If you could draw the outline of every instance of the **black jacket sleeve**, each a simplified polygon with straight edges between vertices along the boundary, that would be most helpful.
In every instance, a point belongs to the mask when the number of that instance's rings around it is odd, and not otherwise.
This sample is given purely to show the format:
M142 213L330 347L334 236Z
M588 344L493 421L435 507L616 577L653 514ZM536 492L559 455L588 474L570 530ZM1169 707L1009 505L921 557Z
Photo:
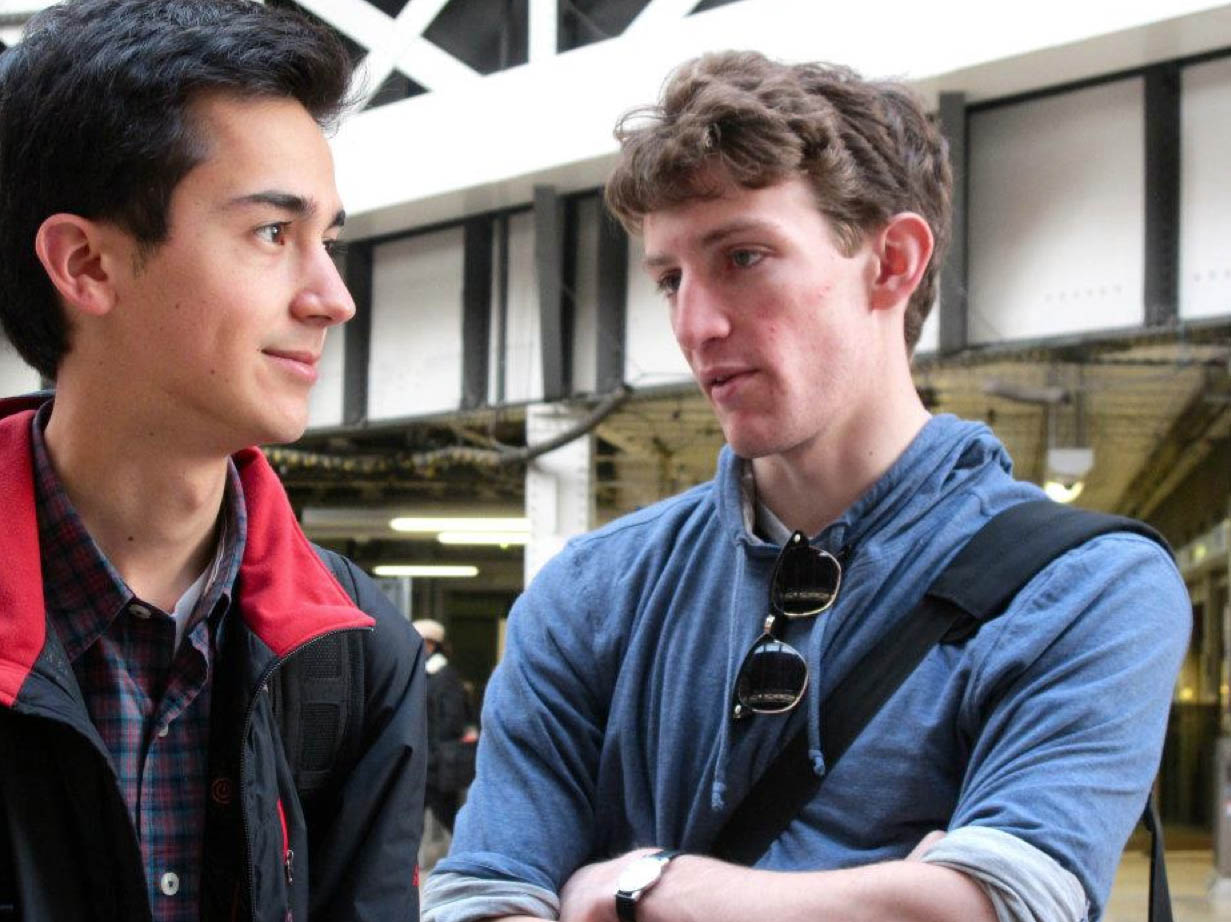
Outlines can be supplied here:
M364 673L365 697L363 744L353 769L327 802L320 804L309 819L310 919L314 922L417 922L419 914L417 857L422 829L427 750L425 708L424 648L420 637L357 566L346 561L357 589L357 605L376 620L375 629L366 637Z

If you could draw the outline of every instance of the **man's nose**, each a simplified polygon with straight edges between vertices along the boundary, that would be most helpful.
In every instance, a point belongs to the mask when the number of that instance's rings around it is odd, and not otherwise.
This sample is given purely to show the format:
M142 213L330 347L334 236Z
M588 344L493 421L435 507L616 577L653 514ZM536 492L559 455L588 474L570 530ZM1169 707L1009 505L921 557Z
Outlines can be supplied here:
M298 319L317 322L327 326L343 323L355 315L355 305L350 293L342 279L332 258L322 250L313 256L307 272L304 284L297 293L292 305L292 311Z
M699 350L709 341L723 338L730 332L730 322L726 304L718 292L703 280L694 276L682 279L675 295L672 313L672 327L678 343L686 355Z

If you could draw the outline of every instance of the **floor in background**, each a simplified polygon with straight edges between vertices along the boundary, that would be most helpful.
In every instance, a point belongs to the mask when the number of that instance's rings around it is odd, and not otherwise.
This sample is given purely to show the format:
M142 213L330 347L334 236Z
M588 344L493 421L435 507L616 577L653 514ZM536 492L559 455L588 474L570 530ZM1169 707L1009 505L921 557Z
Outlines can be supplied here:
M447 854L451 841L451 835L435 817L430 809L424 809L424 829L418 857L421 883L431 871L437 862Z
M1212 852L1205 850L1168 850L1167 867L1175 922L1231 922L1231 896L1215 900L1208 895L1213 876ZM1103 922L1147 922L1148 897L1149 858L1142 850L1130 849L1125 854L1119 869Z

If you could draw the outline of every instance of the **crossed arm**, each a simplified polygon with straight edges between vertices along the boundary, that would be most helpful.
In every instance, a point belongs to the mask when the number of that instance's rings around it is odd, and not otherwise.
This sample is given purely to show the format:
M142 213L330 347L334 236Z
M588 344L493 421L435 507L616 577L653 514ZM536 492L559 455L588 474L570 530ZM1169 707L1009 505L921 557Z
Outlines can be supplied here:
M786 922L822 919L849 922L996 922L996 915L983 889L968 876L956 870L916 860L933 840L930 836L906 859L841 870L809 872L780 872L751 869L700 856L686 855L676 859L638 905L638 922L740 922L760 918ZM614 901L617 876L626 864L641 851L583 867L572 875L562 890L560 919L564 922L617 922ZM528 917L508 917L504 922L523 922Z
M969 695L966 711L977 725L970 769L951 823L953 841L964 829L992 830L1030 842L1043 829L1054 869L1070 868L1077 894L1064 913L1039 912L1033 892L1016 893L1021 909L1005 919L1079 919L1099 908L1101 882L1111 878L1119 847L1137 816L1156 763L1172 678L1182 652L1187 626L1187 601L1178 578L1153 566L1162 553L1116 537L1099 539L1100 550L1055 567L1030 601L1029 618L999 622L1014 629L983 638L997 653L976 671L970 687L995 689L996 695ZM557 696L549 708L517 707L508 712L532 716L506 754L492 751L508 774L500 788L505 795L479 811L489 819L469 832L491 831L494 817L506 843L473 834L447 871L468 876L529 880L558 898L562 922L615 922L615 878L635 853L583 866L560 882L536 868L569 867L592 844L572 842L563 830L595 823L595 805L605 803L593 790L591 766L572 749L550 746L551 739L587 740L597 757L598 736L563 720L587 698ZM974 875L920 859L920 848L904 859L839 870L782 872L748 869L693 855L676 859L638 905L640 922L825 919L840 922L900 920L993 922L1003 908L998 888L989 897ZM518 688L532 688L554 669L583 682L592 673L556 655L537 671L524 670ZM1148 583L1161 602L1147 619L1140 617L1132 599ZM1071 606L1087 606L1076 616L1047 620L1060 594ZM508 801L509 791L534 791L520 803ZM536 782L546 775L558 780L542 789ZM491 916L517 922L534 916ZM490 863L501 855L510 868ZM558 655L559 644L541 644ZM511 753L533 754L518 762Z

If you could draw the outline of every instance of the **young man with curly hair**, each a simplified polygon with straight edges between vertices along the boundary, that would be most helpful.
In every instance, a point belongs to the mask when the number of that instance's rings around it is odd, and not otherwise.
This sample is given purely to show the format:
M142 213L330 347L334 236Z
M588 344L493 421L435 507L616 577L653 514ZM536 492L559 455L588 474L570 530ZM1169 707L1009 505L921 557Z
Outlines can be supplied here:
M426 918L435 922L524 917L590 922L742 922L749 919L926 922L1075 922L1098 917L1158 763L1174 678L1185 648L1190 610L1185 588L1163 548L1127 531L1105 534L1057 557L978 633L933 647L837 763L827 766L820 702L904 615L969 538L1000 511L1041 496L1038 487L1013 480L1005 450L985 426L927 413L913 386L909 360L932 302L949 223L951 177L944 142L906 87L865 80L841 66L778 64L754 52L706 55L677 69L655 107L631 113L617 131L623 150L606 192L610 208L644 241L645 265L665 299L675 337L726 436L715 480L578 538L537 576L511 614L506 657L488 686L477 778L457 821L453 850L427 883ZM705 855L719 830L778 752L801 731L811 769L823 782L751 869ZM823 573L824 582L778 582L779 555Z

